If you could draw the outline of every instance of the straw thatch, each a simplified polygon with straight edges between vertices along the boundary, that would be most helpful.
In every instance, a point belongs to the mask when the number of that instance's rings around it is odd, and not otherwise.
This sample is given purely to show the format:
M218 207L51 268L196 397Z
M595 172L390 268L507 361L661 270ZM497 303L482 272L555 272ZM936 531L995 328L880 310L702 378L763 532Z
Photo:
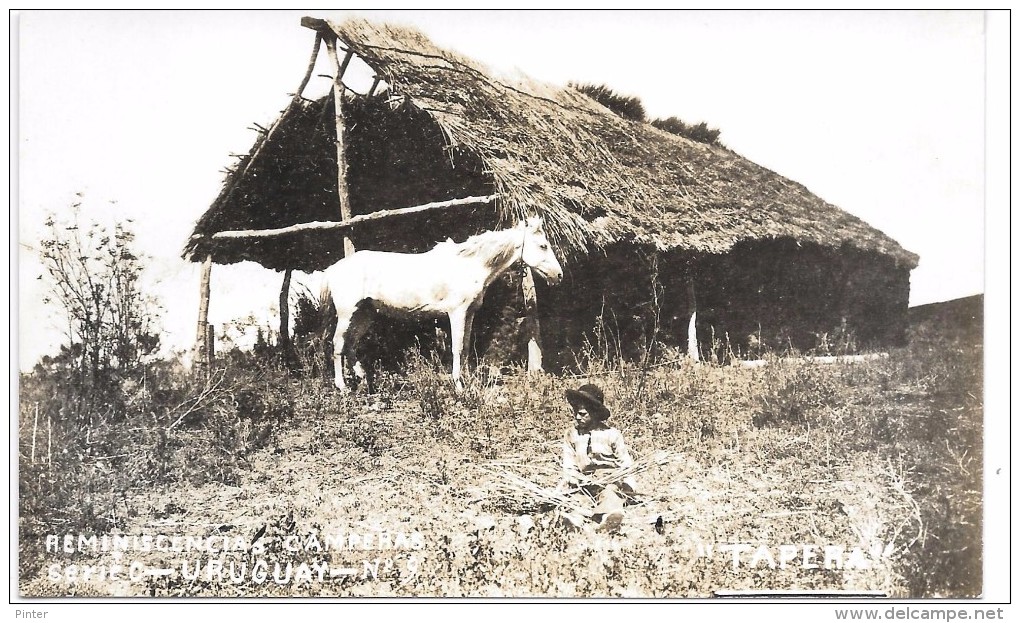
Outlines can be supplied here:
M810 193L806 188L749 161L723 147L702 144L658 130L649 124L624 120L575 90L495 77L481 65L441 49L415 30L352 20L338 23L310 20L306 23L336 37L371 66L390 87L382 95L345 102L352 134L348 155L351 202L355 214L493 191L500 193L493 221L506 223L531 212L544 216L551 239L568 256L626 240L660 249L722 255L742 241L790 239L833 249L851 248L881 255L910 270L918 258L879 231ZM337 257L323 254L325 247L339 248L339 233L320 233L244 243L208 240L207 236L221 230L279 227L309 220L338 220L331 99L293 104L253 163L243 160L227 180L222 194L198 223L184 255L196 260L211 252L217 262L251 259L270 267L321 268ZM379 179L368 164L382 152L392 160L408 159L404 179ZM413 189L381 198L373 184L408 183ZM462 222L462 214L431 217L435 239L444 239L438 221ZM378 227L367 239L384 239ZM376 128L366 131L362 121L375 121ZM420 235L420 226L406 229ZM395 220L395 232L405 231Z

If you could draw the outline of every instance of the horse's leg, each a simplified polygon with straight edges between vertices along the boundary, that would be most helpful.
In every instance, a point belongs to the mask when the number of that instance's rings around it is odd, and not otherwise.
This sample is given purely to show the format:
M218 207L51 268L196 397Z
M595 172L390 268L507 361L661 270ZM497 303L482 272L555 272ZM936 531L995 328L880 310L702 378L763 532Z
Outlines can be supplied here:
M452 376L457 392L463 391L463 385L461 379L461 365L462 355L464 351L464 334L467 311L467 307L463 307L453 310L449 314L451 329L451 348L453 357L452 370Z
M466 372L469 366L469 359L471 355L472 333L473 321L476 309L472 306L467 309L465 313L463 341L461 350L462 354L462 369Z
M355 309L336 303L337 315L337 324L334 335L333 340L334 384L337 389L341 391L349 391L344 381L345 367L345 349L350 343L347 339L347 335Z
M365 381L369 376L367 369L359 359L364 349L359 350L358 345L371 325L373 310L369 307L361 306L352 316L348 331L347 341L350 354L349 362L351 363L352 370L360 382ZM371 384L369 380L369 392L371 392Z

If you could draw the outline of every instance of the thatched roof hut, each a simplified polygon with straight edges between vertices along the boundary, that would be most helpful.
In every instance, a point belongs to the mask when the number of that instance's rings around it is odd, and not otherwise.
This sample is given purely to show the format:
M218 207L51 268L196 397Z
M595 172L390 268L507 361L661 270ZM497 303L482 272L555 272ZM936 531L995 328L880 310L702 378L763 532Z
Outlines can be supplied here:
M827 257L848 256L871 259L903 276L918 263L916 256L870 225L815 196L802 186L721 147L699 143L620 117L573 89L496 77L479 64L438 47L414 30L351 20L340 23L306 18L302 23L365 61L385 87L367 95L344 97L342 109L346 149L346 190L352 216L471 196L495 196L494 201L369 222L346 231L357 247L422 250L449 236L460 237L534 213L544 217L548 234L569 266L607 255L607 250L629 246L680 258L689 266L697 258L719 259L736 250L774 243L780 247L810 248ZM185 250L185 258L223 263L252 260L272 269L321 269L342 257L341 231L334 229L306 229L266 238L211 238L220 231L280 228L315 221L339 221L334 96L309 102L299 95L225 180L223 191L197 224Z

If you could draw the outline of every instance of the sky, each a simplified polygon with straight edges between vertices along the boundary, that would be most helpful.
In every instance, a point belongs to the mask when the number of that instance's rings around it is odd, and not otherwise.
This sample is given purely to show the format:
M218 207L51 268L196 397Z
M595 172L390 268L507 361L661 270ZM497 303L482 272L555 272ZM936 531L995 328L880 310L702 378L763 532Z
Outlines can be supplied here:
M560 86L569 81L599 83L641 99L650 118L673 116L721 129L721 141L740 155L804 185L815 194L866 221L921 257L911 277L912 306L971 295L985 291L986 54L984 14L977 12L588 11L584 12L364 11L357 15L418 27L437 44L484 63L500 75L520 74ZM16 182L18 254L18 365L24 370L61 343L56 319L41 302L45 294L36 250L46 215L69 216L72 203L81 202L81 220L108 223L132 218L139 249L152 260L143 285L163 304L164 345L177 351L191 347L198 307L199 269L179 257L192 227L219 193L225 168L254 143L253 123L270 126L301 81L315 35L299 25L302 15L341 18L346 14L316 11L230 12L87 12L22 12L15 23ZM282 275L246 263L213 267L210 321L219 327L247 318L271 327ZM306 93L313 96L328 87L328 80L316 79Z

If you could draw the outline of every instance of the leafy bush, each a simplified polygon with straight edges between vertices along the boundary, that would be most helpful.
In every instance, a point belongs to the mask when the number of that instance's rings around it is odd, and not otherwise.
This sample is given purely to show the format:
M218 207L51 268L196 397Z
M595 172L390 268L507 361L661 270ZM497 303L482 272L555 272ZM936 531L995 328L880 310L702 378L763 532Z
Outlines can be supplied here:
M40 243L40 253L50 294L42 301L56 308L61 316L60 324L66 328L66 342L57 356L44 359L42 365L63 378L58 381L59 393L73 405L73 410L83 424L91 423L94 416L120 417L126 407L118 400L120 383L132 380L137 382L141 363L159 347L159 338L156 331L158 305L138 288L144 260L133 248L134 238L129 222L115 224L113 232L95 222L84 230L78 221L78 204L75 204L71 222L59 222L51 215L46 221L46 233Z
M688 138L695 141L711 145L717 145L720 134L720 129L709 128L705 122L692 125L686 123L677 117L672 116L667 118L658 118L651 121L650 124L664 131Z
M645 122L645 108L639 98L632 96L626 96L617 93L607 86L582 83L576 83L570 82L568 86L590 97L603 106L624 118L640 122Z

